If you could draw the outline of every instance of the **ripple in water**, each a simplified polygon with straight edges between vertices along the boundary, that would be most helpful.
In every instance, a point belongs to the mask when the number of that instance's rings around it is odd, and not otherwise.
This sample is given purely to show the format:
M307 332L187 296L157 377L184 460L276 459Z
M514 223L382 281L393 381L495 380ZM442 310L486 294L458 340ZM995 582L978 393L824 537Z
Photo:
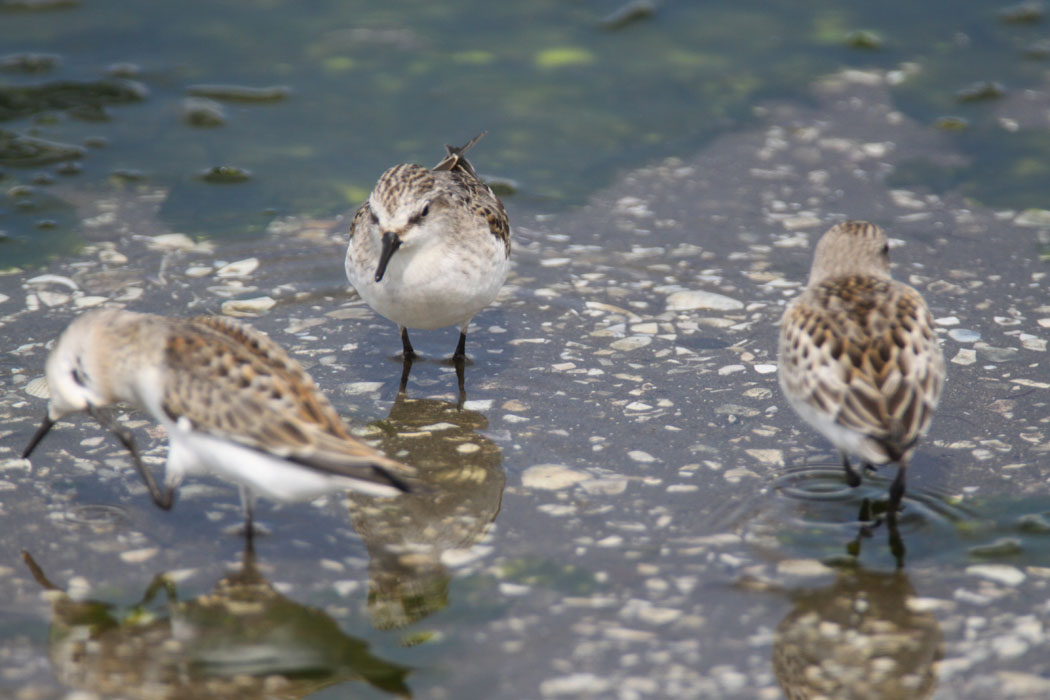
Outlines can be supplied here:
M118 506L99 504L92 505L77 505L72 507L67 511L66 518L67 522L85 526L98 530L108 530L127 527L131 524L132 520L127 510Z
M836 464L790 468L773 480L766 489L734 514L732 526L740 531L750 544L771 558L815 558L830 564L845 565L862 563L869 568L888 569L919 560L966 560L971 543L965 541L971 534L995 529L989 518L947 491L908 485L898 514L896 532L890 532L885 521L889 487L896 472L896 467L884 468L881 472L865 474L862 483L853 489L846 484L842 467Z

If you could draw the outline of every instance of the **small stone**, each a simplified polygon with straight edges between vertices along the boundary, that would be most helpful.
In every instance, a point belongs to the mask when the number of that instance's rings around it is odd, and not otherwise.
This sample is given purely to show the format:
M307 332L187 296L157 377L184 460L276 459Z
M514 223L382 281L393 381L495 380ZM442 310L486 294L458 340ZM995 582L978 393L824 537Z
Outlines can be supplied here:
M120 557L123 561L130 563L140 563L146 561L154 556L158 553L159 549L155 547L145 548L121 552Z
M1017 586L1025 580L1026 574L1019 569L1013 566L1002 564L982 564L968 566L965 570L967 574L993 581L1008 586Z
M954 340L961 343L973 343L981 339L981 334L979 332L968 329L954 328L948 332L949 337Z
M1005 87L1000 83L993 81L978 81L956 92L956 99L960 102L974 102L985 101L1002 98L1006 93Z
M155 250L191 250L197 247L195 243L188 235L181 233L172 233L149 237L148 248Z
M179 109L182 120L190 126L207 128L225 125L227 118L223 106L214 100L201 97L189 97L183 99Z
M631 351L648 346L652 341L651 337L644 335L635 335L612 342L609 346L615 350L626 351Z
M222 303L221 308L222 313L228 315L238 317L255 316L264 313L276 305L276 301L272 297L266 296L247 299L228 300Z
M976 351L971 349L960 349L950 361L955 364L966 366L974 364L976 361Z
M1001 20L1006 23L1019 24L1026 24L1040 22L1043 18L1044 12L1042 3L1030 0L1006 7L998 11L998 15Z
M753 367L756 372L760 374L768 374L773 373L777 371L777 364L755 364Z
M1013 223L1018 226L1036 228L1050 228L1050 210L1042 209L1029 209L1024 211L1015 218Z
M344 392L350 395L358 395L374 393L380 390L384 383L378 381L370 382L365 382L356 382L347 384L343 386Z
M1039 352L1046 352L1047 348L1047 341L1032 335L1024 333L1019 335L1023 348L1029 350Z
M594 696L607 692L610 687L610 681L591 673L576 673L571 675L544 680L540 684L540 693L546 696L559 696L563 695L582 696Z
M68 293L56 292L44 289L42 289L37 292L38 299L45 305L49 307L55 307L60 306L70 301L71 297Z
M996 363L1004 363L1016 360L1020 352L1019 348L1003 348L992 346L982 342L975 343L975 349L982 359L989 362Z
M747 449L746 452L752 457L764 464L771 466L784 466L783 450L773 449Z
M54 274L44 274L26 280L26 284L57 284L65 286L74 291L79 289L78 284L68 277Z
M612 496L619 495L625 492L628 483L626 479L593 479L579 483L581 487L586 493L592 495L603 495Z
M640 463L651 463L658 460L650 454L641 450L632 450L627 453L629 458Z
M259 264L259 258L251 257L224 265L216 271L216 276L220 278L225 278L244 277L248 276L258 268Z
M999 538L992 542L985 544L973 546L968 550L971 556L986 558L1008 557L1017 555L1023 553L1024 550L1019 539L1015 538Z
M99 296L83 296L81 297L75 297L73 303L76 308L91 308L100 305L108 300L107 297Z
M522 484L527 488L543 490L561 490L581 482L591 479L590 475L584 472L572 470L562 465L552 464L542 464L527 468L522 474Z
M778 562L777 569L778 574L787 576L800 577L817 577L832 574L834 570L815 559L789 559Z

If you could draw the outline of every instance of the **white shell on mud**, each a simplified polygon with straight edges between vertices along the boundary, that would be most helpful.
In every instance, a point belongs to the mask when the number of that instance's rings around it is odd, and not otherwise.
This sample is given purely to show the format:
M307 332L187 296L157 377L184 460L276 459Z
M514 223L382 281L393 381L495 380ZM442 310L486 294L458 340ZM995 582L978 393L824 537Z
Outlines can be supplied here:
M26 393L37 398L48 399L50 398L49 388L45 376L39 376L27 382L24 388Z
M44 274L26 280L26 284L59 284L67 287L73 290L79 290L78 284L69 277L52 274Z
M231 300L223 302L221 309L222 313L231 316L254 316L265 312L272 308L277 302L271 297L267 296L247 299Z
M227 264L219 268L216 272L216 276L220 278L243 277L248 276L258 268L259 264L259 258L251 257Z

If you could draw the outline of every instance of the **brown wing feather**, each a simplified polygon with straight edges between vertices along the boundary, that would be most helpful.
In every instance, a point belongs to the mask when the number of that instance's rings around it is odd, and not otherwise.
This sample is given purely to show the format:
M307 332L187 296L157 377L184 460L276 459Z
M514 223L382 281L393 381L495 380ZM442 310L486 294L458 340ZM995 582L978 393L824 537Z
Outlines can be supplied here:
M849 276L831 280L808 290L787 312L781 337L782 359L797 371L788 374L799 379L791 390L831 414L840 425L865 433L884 444L889 453L905 453L927 428L939 398L943 374L943 357L932 330L933 321L920 295L914 289L897 282L865 276Z
M349 238L352 240L356 232L367 230L366 225L369 219L372 218L372 210L369 202L367 199L356 211L349 227Z
M171 369L162 407L172 421L187 418L196 429L326 471L376 481L391 482L385 472L375 476L370 467L408 469L352 437L336 412L301 366L268 336L240 322L216 316L203 316L185 320L168 335L165 352L166 361Z
M457 197L460 201L460 205L472 209L473 213L485 220L491 233L504 244L507 257L510 257L511 243L509 220L505 210L501 202L487 185L472 175L463 172L453 171L448 174L459 190Z

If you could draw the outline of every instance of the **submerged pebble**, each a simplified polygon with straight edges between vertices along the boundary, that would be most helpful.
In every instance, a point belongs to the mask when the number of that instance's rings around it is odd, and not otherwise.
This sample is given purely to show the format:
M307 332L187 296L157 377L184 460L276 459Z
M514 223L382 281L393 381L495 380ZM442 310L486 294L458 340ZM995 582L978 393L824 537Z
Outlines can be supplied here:
M542 464L527 468L522 474L522 484L527 488L543 490L559 490L567 488L575 484L591 479L590 475L584 472L572 470L562 465L552 464Z
M981 339L981 334L976 331L968 329L953 328L948 333L949 337L954 340L961 343L971 343L976 342Z
M191 85L186 91L193 97L218 99L247 102L268 102L284 100L290 95L291 89L286 86L249 87L247 86L211 84Z
M674 292L667 299L667 311L686 311L703 309L727 311L744 309L744 304L738 300L721 294L698 290Z

